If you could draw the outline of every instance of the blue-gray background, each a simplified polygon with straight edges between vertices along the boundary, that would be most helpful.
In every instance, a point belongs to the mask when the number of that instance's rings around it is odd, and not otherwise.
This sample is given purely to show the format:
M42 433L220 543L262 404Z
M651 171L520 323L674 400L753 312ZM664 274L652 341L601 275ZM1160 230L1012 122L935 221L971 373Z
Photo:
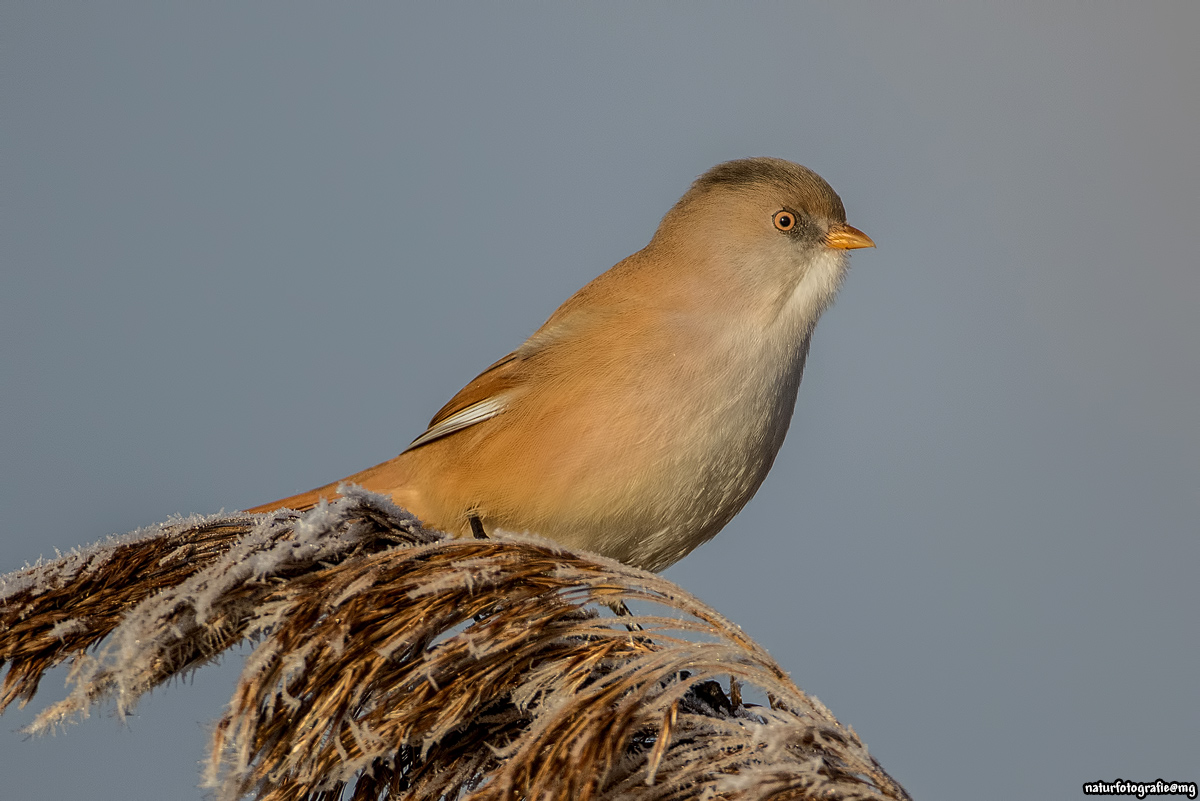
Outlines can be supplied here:
M530 333L572 291L649 240L659 218L698 173L727 158L772 154L810 165L830 181L879 250L856 252L846 288L818 331L789 440L760 494L724 532L667 574L738 622L855 730L917 799L1081 798L1081 783L1099 779L1200 779L1200 581L1200 245L1200 4L925 4L687 4L357 6L192 4L84 5L6 2L1 11L3 272L0 293L0 570L175 514L240 508L320 484L395 455L456 389ZM56 737L26 742L17 732L29 711L0 718L0 770L5 798L193 799L207 731L236 677L237 658L154 694L124 726L102 713ZM40 702L59 697L62 671L45 681Z

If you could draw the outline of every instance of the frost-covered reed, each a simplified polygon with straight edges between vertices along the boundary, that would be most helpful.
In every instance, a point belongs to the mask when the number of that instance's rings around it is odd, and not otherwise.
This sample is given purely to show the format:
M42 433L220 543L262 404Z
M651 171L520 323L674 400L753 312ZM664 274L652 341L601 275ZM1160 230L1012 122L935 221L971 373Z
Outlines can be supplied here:
M214 731L208 779L220 798L305 799L907 799L907 795L869 755L855 733L793 683L782 669L737 627L676 586L655 575L529 537L463 541L427 530L385 498L351 489L346 497L303 514L230 515L174 520L6 576L0 584L0 667L7 665L0 706L31 700L46 670L70 662L72 690L38 716L30 728L37 733L86 714L95 703L112 702L125 713L148 691L246 641L253 646L230 704ZM613 615L623 604L637 614Z

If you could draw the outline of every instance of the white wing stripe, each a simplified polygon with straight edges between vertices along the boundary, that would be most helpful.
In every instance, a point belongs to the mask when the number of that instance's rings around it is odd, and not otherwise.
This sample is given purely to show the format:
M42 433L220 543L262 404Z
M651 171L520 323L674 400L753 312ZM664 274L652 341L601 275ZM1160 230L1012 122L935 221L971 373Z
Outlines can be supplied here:
M488 398L466 407L431 427L411 443L406 450L410 450L468 427L495 417L506 409L508 402L508 395L503 394Z

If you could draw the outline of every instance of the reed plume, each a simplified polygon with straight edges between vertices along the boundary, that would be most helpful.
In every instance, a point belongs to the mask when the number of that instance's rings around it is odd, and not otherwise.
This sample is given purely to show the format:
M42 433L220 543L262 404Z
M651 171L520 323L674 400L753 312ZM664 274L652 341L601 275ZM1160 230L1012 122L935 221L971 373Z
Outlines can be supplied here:
M653 574L534 538L454 539L427 529L384 497L348 487L345 497L305 513L235 514L174 520L10 574L0 582L0 667L8 666L0 696L0 709L32 699L46 670L69 662L71 691L39 714L30 728L39 733L77 718L99 703L111 701L122 715L152 688L204 665L241 642L252 645L230 704L215 728L206 781L222 800L249 797L279 801L354 799L631 799L908 799L906 792L873 760L854 732L794 684L780 667L736 626L675 585Z

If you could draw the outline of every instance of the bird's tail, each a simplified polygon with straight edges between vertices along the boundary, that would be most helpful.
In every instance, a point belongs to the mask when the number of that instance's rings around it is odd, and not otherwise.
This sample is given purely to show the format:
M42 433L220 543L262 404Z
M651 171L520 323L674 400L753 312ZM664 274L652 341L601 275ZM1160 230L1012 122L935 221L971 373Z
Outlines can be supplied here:
M292 509L298 511L304 511L316 506L321 499L331 500L338 497L337 487L341 482L331 484L296 495L246 509L246 513L261 513L274 511L283 508Z
M332 500L340 496L338 489L343 484L353 484L361 486L368 490L392 497L395 502L407 509L416 512L416 507L420 505L416 488L410 478L411 464L404 453L395 458L340 480L309 491L246 509L246 513L261 513L286 508L298 511L305 511L315 506L322 500Z

